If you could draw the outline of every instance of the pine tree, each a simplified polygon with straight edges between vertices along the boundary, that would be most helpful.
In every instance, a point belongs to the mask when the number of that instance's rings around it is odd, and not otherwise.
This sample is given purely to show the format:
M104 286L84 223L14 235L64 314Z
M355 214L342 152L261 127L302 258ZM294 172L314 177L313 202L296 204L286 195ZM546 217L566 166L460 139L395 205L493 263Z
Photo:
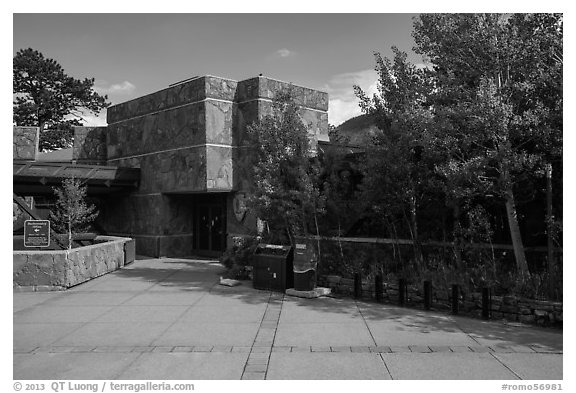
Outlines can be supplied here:
M40 128L40 144L41 150L51 150L66 147L70 147L73 135L71 126L81 126L84 112L89 112L95 115L108 106L107 96L102 96L93 90L94 78L76 79L67 75L61 65L53 59L45 58L43 54L36 50L29 48L19 50L13 58L13 122L19 126L34 126Z

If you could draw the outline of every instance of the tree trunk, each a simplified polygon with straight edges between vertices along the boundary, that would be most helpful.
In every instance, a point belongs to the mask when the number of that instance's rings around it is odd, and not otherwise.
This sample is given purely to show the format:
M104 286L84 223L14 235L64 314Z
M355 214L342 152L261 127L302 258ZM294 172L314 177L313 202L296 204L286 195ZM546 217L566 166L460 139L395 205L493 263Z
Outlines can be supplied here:
M547 244L547 258L549 286L549 292L548 294L550 298L554 298L554 259L553 228L553 221L552 188L552 164L548 163L546 166L546 181L547 185L546 198L546 210Z
M456 268L459 269L462 267L462 260L461 245L462 241L460 231L460 223L459 219L460 215L460 207L456 201L453 208L453 225L456 236L454 236L454 253L456 265Z
M321 242L319 232L319 228L317 219L317 215L318 214L314 213L314 219L316 231L317 240L318 254L318 263L322 262L321 261Z
M509 227L517 268L522 275L528 274L529 272L519 226L516 208L511 184L505 188L505 203Z
M341 260L344 261L344 256L342 244L341 239L342 234L341 229L341 221L339 216L338 219L338 240L339 248L340 252Z
M71 250L72 246L72 224L70 219L69 218L68 225L68 249Z
M411 201L411 222L413 230L413 240L415 256L416 264L420 270L423 268L423 256L422 249L418 233L417 212L417 207L416 198L412 196Z

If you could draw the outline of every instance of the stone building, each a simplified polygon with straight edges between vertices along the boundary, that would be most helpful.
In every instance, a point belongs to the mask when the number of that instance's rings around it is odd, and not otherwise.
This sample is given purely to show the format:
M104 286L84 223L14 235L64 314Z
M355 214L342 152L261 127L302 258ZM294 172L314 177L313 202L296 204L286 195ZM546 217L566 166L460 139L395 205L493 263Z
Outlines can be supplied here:
M87 178L89 195L98 195L102 206L98 222L101 231L109 235L132 237L136 239L136 250L139 255L155 256L219 255L234 236L256 233L256 218L244 208L243 199L251 187L246 160L250 154L246 142L246 126L270 113L274 97L280 92L290 90L295 100L301 107L301 116L308 125L313 148L320 141L328 141L328 95L323 92L286 83L261 76L241 81L211 76L200 76L172 85L160 91L108 108L107 127L77 127L70 159L65 169L41 172L42 158L28 152L35 142L24 136L34 134L30 128L14 137L14 191L21 196L32 196L50 193L51 189L46 186L73 170L76 176ZM34 170L29 162L26 168L17 170L15 162L31 161L38 167ZM103 175L96 179L93 174L115 167L115 175ZM139 169L139 182L134 183L134 170Z

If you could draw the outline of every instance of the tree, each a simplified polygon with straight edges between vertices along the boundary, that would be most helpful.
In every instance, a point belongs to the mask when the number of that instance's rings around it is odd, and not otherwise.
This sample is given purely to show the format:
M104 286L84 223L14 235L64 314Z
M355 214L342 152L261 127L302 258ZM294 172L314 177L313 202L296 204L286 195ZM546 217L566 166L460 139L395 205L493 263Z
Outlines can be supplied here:
M423 259L420 245L419 222L419 212L431 189L433 180L432 151L426 150L425 131L431 124L431 113L428 98L432 88L425 69L419 68L408 62L406 54L393 46L394 57L392 61L375 52L376 68L379 77L378 84L378 93L371 98L367 96L360 87L355 86L355 93L359 97L362 110L374 118L377 125L383 132L374 138L372 146L368 148L363 170L361 198L368 210L382 218L389 232L398 237L395 221L396 217L402 217L414 244L414 249L417 265L422 267Z
M454 194L464 197L476 193L492 193L504 201L517 267L520 273L528 273L528 268L519 227L516 198L520 181L542 175L546 163L562 156L562 16L557 14L422 14L414 23L415 50L426 57L433 66L435 87L431 102L434 109L435 127L430 128L430 140L436 148L446 154L446 162L437 167Z
M83 110L98 115L101 110L109 106L106 95L102 96L93 90L94 78L81 80L68 76L63 69L55 60L48 58L38 51L29 48L19 50L13 58L13 121L20 126L36 126L40 128L41 134L41 146L46 149L52 149L68 147L72 139L71 126L76 125L82 125ZM65 132L56 132L60 128Z
M54 210L50 212L50 220L56 232L68 234L68 249L72 248L72 235L78 233L84 232L87 228L89 223L95 220L98 214L95 206L89 206L86 202L87 187L82 185L80 180L72 178L67 178L62 181L62 186L58 188L53 189L56 196L56 202Z
M295 236L307 236L310 226L315 227L318 235L317 215L324 210L324 197L320 194L319 183L320 168L317 157L312 155L308 129L299 114L299 108L289 93L280 93L273 102L271 114L248 127L254 160L251 173L255 186L247 200L248 205L258 217L266 221L269 227L279 237L287 235L291 244L295 245Z

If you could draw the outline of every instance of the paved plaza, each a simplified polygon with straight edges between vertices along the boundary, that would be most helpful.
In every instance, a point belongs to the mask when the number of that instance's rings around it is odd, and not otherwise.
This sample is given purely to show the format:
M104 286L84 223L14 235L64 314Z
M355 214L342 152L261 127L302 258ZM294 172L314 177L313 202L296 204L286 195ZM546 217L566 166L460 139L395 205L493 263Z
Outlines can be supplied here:
M242 379L295 380L329 380L502 379L559 380L563 378L563 331L473 319L364 301L332 298L303 299L253 289L248 281L237 287L227 287L217 284L225 269L216 262L165 258L160 259L140 259L120 270L62 292L36 292L14 293L13 312L13 378L17 380L39 379L238 380Z

